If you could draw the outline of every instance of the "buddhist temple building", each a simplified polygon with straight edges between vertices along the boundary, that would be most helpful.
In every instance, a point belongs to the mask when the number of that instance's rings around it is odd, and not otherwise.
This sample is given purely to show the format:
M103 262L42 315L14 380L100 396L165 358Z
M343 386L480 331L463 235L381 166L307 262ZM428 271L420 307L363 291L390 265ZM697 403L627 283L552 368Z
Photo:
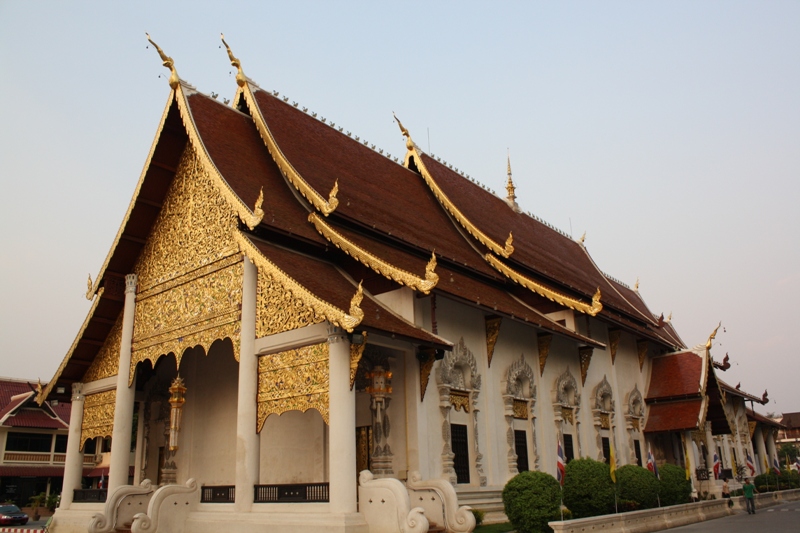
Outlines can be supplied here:
M509 162L505 178L507 197L500 198L415 144L412 133L396 120L404 139L395 158L246 77L241 62L227 49L238 75L230 105L204 94L179 77L174 61L156 46L170 75L165 108L134 194L106 260L87 287L92 306L70 349L37 401L72 401L62 498L54 522L54 532L105 532L119 528L155 532L277 531L282 532L471 531L476 526L469 505L487 511L487 518L502 519L501 488L523 469L555 473L558 441L568 456L608 460L612 444L619 464L640 464L650 446L661 461L685 462L676 440L704 441L697 454L705 463L720 434L739 460L752 443L738 435L748 427L743 403L751 398L717 380L710 343L689 351L670 320L651 312L637 290L601 272L583 244L519 208ZM100 497L80 485L86 442L111 437L107 487Z

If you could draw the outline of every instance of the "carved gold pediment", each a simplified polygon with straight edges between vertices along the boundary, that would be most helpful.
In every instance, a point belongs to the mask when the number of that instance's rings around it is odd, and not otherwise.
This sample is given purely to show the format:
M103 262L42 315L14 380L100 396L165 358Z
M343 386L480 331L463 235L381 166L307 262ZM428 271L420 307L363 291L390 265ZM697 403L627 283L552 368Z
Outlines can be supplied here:
M470 402L469 393L465 391L450 389L450 402L453 407L456 411L463 409L465 413L470 413Z
M116 389L87 395L85 397L81 433L80 449L82 450L85 443L88 439L99 437L110 437L113 432L114 415L116 398Z

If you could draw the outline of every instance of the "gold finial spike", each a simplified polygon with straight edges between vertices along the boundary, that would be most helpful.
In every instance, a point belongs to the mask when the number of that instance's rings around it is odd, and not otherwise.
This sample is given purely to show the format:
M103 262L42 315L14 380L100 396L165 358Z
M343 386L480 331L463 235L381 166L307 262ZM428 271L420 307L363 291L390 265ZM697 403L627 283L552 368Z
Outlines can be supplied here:
M232 66L237 67L236 81L239 87L243 87L247 80L245 75L244 75L240 60L234 56L229 45L225 42L224 34L220 33L222 42L226 48Z
M580 237L579 242L582 245L584 245L586 237L586 231L584 231L583 235Z
M40 378L37 378L37 385L36 390L38 394L41 394L43 389L42 383Z
M670 323L672 320L672 312L671 310L667 318L667 323Z
M393 112L393 116L399 127L403 136L406 137L406 145L408 150L412 150L414 147L414 143L412 139L408 130L404 127L402 123L397 116Z
M639 279L638 276L634 285L634 291L638 292L639 288Z
M510 163L510 152L507 158L507 185L506 183L507 196L506 200L512 207L516 206L516 201L515 188L512 177L512 173Z
M166 55L160 47L153 41L148 33L146 33L147 40L155 47L161 58L163 62L163 66L169 69L171 73L169 80L169 85L173 90L177 88L180 82L177 72L174 66L174 62L172 58Z
M712 346L712 342L715 338L718 330L721 326L721 320L718 324L718 325L710 335L706 344L706 350L708 351L710 350Z
M88 275L87 286L86 299L91 300L93 296L93 282L91 276L91 274Z

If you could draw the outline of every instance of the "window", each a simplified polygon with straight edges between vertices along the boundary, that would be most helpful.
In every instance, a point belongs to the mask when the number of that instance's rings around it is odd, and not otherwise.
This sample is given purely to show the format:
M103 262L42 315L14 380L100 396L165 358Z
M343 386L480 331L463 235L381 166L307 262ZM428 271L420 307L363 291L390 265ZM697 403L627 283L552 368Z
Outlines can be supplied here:
M96 452L96 439L92 438L87 440L84 444L83 453L87 455L94 455Z
M52 434L22 433L14 433L12 432L8 434L6 445L6 451L33 452L41 452L48 453L51 451L52 439Z
M638 466L643 466L642 461L642 454L641 450L640 441L638 440L634 440L634 449L637 462Z
M518 472L522 472L530 470L529 469L527 443L527 432L524 430L514 430L515 444L515 449L517 456L517 468Z
M608 437L602 437L602 447L605 464L610 464L610 441Z
M105 437L102 441L101 452L106 453L111 452L111 438L109 437Z
M67 435L56 435L55 448L55 453L66 453L67 445Z
M454 456L454 468L457 478L457 483L461 484L470 482L469 454L467 429L467 425L451 424L451 445Z
M574 459L574 449L572 435L566 434L563 435L564 443L564 451L565 459L567 463Z

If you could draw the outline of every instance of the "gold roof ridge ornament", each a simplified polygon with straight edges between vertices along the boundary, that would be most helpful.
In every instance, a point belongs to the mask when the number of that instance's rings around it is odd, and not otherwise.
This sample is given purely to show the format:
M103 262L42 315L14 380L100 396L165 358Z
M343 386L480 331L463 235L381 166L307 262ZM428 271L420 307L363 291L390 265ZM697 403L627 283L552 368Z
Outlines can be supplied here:
M94 295L94 285L91 276L89 272L87 283L87 291L85 295L87 300L92 300L92 299Z
M506 202L516 213L520 213L521 210L516 200L515 188L512 177L512 173L510 163L510 150L507 156L507 182L506 187L507 193Z
M247 79L243 71L240 60L234 56L232 52L230 47L225 40L223 32L220 35L222 42L226 49L232 66L237 68L236 80L238 87L243 87L247 83Z
M715 338L718 331L721 326L721 321L720 321L709 337L705 346L707 352L711 353L710 352L713 342L712 342Z
M545 286L533 280L514 270L491 254L487 253L484 257L487 262L494 268L516 283L549 300L569 308L595 317L603 308L601 301L601 292L599 286L593 296L591 305L574 298L567 296Z
M161 48L154 42L148 33L146 33L147 40L155 47L163 62L163 66L169 69L171 73L168 82L171 88L174 90L180 85L180 79L175 68L173 59L165 54Z
M308 219L323 237L356 260L379 274L400 284L427 294L438 284L439 276L435 272L437 260L434 252L425 269L425 277L421 278L378 257L351 241L328 224L313 211L309 214Z
M512 231L502 246L489 237L474 225L447 196L435 181L427 169L419 154L419 150L408 131L393 112L394 117L397 122L402 134L406 137L406 146L411 155L415 156L416 164L421 176L433 193L437 200L458 222L464 229L481 243L495 253L505 258L509 257L514 252Z
M245 77L242 69L240 60L234 56L226 43L231 64L237 68L237 82L244 97L260 135L266 146L268 151L284 177L298 191L319 211L326 217L338 207L339 201L337 197L338 191L338 177L335 181L327 200L308 183L294 167L278 145L274 136L269 128L257 103L251 87L252 81Z
M287 291L334 325L343 328L350 334L355 327L359 325L363 319L364 313L360 306L363 299L362 283L358 285L357 291L351 299L348 313L342 310L320 298L291 277L268 259L241 231L234 231L234 237L241 252L251 259L256 266L267 274L274 277L279 284Z
M587 233L585 230L584 232L580 238L579 240L579 244L582 246L584 246Z

